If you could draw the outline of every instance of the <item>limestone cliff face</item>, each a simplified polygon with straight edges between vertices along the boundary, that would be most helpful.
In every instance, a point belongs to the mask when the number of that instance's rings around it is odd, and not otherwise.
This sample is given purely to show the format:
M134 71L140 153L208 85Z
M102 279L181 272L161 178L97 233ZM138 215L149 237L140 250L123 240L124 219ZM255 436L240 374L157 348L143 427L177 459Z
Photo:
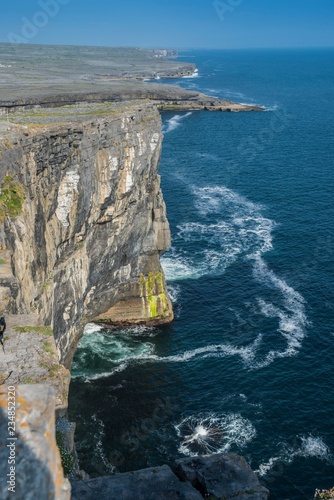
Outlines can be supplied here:
M52 325L62 363L69 365L85 323L94 320L116 323L164 323L173 320L172 309L159 259L160 255L170 246L170 234L165 207L160 188L160 179L157 173L162 143L161 120L157 110L151 105L123 105L97 115L94 111L81 117L75 109L71 111L72 116L57 123L40 118L40 123L26 126L10 125L0 145L0 246L10 254L10 262L13 276L2 281L2 287L10 291L7 308L16 313L38 312L44 324Z

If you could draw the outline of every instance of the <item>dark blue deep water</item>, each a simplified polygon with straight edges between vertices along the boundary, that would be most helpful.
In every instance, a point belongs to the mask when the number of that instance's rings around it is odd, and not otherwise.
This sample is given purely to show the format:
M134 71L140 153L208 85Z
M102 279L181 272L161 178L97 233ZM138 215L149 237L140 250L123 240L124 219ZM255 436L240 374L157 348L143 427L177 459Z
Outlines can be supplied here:
M334 486L334 323L334 205L334 50L278 51L225 51L189 52L181 58L196 63L200 76L171 82L235 101L262 104L268 111L255 113L164 113L163 118L165 137L160 173L173 238L172 249L162 259L175 306L176 318L172 325L164 328L137 328L117 333L88 327L76 354L70 396L70 418L77 422L76 438L82 467L94 476L172 462L176 456L231 450L244 455L272 493L272 499L312 499L315 489Z

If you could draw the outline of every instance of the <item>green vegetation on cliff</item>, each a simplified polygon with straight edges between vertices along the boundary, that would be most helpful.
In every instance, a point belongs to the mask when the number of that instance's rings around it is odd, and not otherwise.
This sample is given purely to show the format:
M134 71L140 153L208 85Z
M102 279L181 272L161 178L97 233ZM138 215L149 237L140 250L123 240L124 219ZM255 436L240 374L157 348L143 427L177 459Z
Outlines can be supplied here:
M64 435L60 432L56 432L56 439L58 447L60 452L62 464L64 471L64 473L67 477L67 475L73 472L75 464L75 458L74 454L70 453L66 446L65 439Z
M22 185L14 181L12 177L7 175L3 180L0 187L0 220L2 220L7 216L11 217L15 217L19 215L22 209L23 202L25 197L24 189Z
M13 329L19 333L25 333L34 332L48 336L53 336L53 331L51 326L48 326L41 325L37 326L18 326Z

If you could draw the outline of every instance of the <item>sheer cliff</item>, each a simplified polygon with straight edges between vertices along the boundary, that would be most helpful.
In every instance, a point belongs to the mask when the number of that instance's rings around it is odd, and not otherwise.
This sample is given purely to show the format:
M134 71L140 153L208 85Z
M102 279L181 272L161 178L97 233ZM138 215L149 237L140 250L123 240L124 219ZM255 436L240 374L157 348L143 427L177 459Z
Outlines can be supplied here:
M159 257L170 246L170 232L157 172L162 144L161 119L156 108L150 104L132 102L109 105L71 106L59 109L27 110L9 118L11 123L4 123L0 141L0 239L2 264L8 268L8 275L2 275L0 283L2 302L8 312L22 314L37 313L43 324L52 326L61 363L69 366L85 324L94 320L116 324L139 323L166 323L172 321L173 314Z

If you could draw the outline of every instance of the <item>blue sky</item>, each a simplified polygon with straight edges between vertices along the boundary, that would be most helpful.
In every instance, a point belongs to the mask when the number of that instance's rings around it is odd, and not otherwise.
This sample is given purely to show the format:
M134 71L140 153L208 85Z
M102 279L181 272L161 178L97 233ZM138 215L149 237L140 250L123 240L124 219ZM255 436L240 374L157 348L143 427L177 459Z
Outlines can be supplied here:
M293 47L311 47L334 46L334 0L154 0L14 0L2 0L1 10L0 41L58 44L192 48L218 48Z

